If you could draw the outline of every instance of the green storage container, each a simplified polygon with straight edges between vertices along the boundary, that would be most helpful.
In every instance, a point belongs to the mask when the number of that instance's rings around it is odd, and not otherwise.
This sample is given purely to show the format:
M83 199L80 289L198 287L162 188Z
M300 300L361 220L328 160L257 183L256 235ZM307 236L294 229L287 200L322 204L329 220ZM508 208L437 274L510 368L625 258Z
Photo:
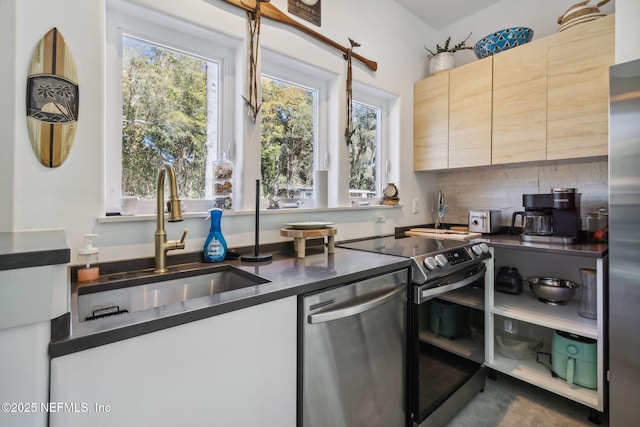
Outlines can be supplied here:
M463 334L470 314L468 308L448 301L437 299L430 300L430 329L438 336L450 338L455 338Z
M575 384L586 388L597 389L597 342L596 340L561 331L555 331L553 335L551 360L553 372L561 378L565 380L570 384Z

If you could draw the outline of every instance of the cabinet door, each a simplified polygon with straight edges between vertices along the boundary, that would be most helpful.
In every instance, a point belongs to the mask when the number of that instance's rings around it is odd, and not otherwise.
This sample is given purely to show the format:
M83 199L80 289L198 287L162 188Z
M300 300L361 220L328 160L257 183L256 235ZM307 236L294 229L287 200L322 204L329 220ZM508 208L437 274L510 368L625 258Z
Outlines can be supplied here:
M608 155L608 102L609 66L614 63L614 14L591 22L579 25L549 37L548 42L548 110L547 156L549 160Z
M492 142L492 164L499 164L546 160L547 88L547 39L541 39L501 53L493 57L493 119Z
M492 56L450 71L449 118L449 168L489 165L491 160L492 72Z
M296 426L296 296L212 317L52 359L51 364L51 402L75 402L79 411L62 411L50 414L50 427L102 426Z
M448 167L449 97L449 72L442 72L433 76L415 83L414 88L414 171L445 169Z

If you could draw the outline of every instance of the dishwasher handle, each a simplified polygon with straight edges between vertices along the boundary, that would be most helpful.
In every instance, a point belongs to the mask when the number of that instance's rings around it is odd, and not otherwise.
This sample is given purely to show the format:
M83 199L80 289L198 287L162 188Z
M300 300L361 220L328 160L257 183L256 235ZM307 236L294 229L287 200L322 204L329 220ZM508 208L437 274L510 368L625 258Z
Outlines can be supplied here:
M348 306L333 310L329 310L319 313L308 315L308 323L313 324L327 322L353 316L373 309L387 302L405 289L405 285L402 285L386 293L359 304Z

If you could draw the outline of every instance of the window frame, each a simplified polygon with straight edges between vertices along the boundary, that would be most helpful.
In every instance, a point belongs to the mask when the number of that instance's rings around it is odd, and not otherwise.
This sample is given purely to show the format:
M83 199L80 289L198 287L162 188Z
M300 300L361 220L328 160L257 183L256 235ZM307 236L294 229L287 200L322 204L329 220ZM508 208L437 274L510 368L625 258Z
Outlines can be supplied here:
M108 214L119 210L122 189L121 184L122 75L121 38L123 33L202 58L219 62L222 83L219 88L220 105L218 142L235 164L234 212L248 211L253 205L254 169L260 165L260 157L252 148L255 142L254 133L247 133L246 107L240 97L244 92L244 59L246 48L245 41L216 31L209 27L205 27L146 8L123 4L113 0L107 2L106 16L105 121L105 175L104 212ZM314 172L327 169L330 173L329 188L330 207L341 209L349 207L348 186L349 181L348 162L335 153L342 153L344 141L341 113L344 101L344 74L312 65L262 46L260 50L259 75L263 74L317 91L318 111L314 126ZM398 130L398 97L384 90L353 80L353 99L358 102L380 108L378 157L377 196L380 197L384 185L390 176L391 141L397 141L395 134ZM186 201L186 211L196 215L205 212L211 207L212 200ZM140 215L155 215L155 201L148 201L148 206L139 210ZM313 209L310 203L301 207Z
M106 80L105 179L105 213L118 212L122 195L122 56L123 49L121 38L125 35L205 60L219 62L218 111L218 130L217 147L212 148L218 152L225 149L232 152L236 149L230 141L234 141L234 106L232 94L234 90L235 81L234 70L235 55L233 43L213 31L195 27L187 23L152 13L144 19L116 10L107 9L106 30L106 39L107 45L105 82ZM186 212L204 212L211 206L212 199L185 200L184 206ZM139 214L155 214L155 201L139 201Z
M300 61L283 56L265 48L262 53L260 77L264 76L317 92L314 100L316 112L314 120L314 137L313 145L314 149L312 174L319 170L328 169L328 134L327 130L328 116L328 96L331 79L335 78L334 74L310 66ZM309 203L305 203L299 207L310 209ZM314 181L314 190L316 184Z
M390 162L389 164L390 134L390 125L389 121L391 97L377 90L354 81L352 85L352 102L357 102L379 110L377 125L378 126L376 154L377 163L376 167L377 171L376 178L376 193L374 198L382 198L382 191L385 185L385 181L389 176ZM346 176L350 177L350 170Z

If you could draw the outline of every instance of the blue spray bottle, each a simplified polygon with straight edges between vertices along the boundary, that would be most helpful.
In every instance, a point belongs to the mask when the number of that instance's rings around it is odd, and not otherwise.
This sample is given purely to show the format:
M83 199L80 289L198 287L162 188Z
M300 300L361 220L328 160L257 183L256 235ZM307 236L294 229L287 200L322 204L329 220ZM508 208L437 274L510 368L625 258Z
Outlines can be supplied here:
M225 258L227 250L227 245L221 230L221 219L223 211L220 209L216 208L209 211L209 217L211 221L210 231L204 245L204 256L205 262L222 262Z

